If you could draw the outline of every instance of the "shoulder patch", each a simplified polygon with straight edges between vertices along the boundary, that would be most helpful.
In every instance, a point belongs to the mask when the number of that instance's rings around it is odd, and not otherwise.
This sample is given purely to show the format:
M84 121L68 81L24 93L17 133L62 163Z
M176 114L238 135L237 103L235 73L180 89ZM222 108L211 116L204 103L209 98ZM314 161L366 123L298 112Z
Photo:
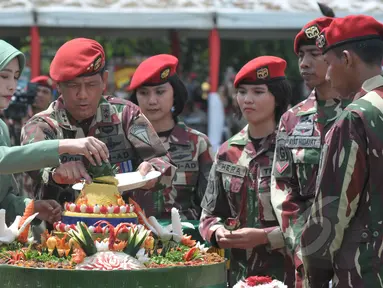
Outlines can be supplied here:
M217 163L216 170L221 173L229 174L235 176L241 177L244 178L247 172L247 168L243 166L237 165L234 164L226 161L218 161Z
M291 166L292 162L291 151L286 146L287 138L287 134L285 133L279 133L277 139L277 141L275 153L276 157L275 162L274 172L273 172L276 178L282 178L286 177L288 178L292 177L292 168Z
M149 145L151 145L149 138L148 132L147 130L147 126L142 124L135 124L131 129L131 134L145 143Z

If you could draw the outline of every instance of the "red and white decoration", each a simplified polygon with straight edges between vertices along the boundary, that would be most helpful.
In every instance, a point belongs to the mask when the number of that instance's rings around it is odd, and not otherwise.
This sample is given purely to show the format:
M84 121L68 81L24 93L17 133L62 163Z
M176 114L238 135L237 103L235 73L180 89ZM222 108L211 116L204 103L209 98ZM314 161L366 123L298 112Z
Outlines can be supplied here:
M248 288L252 287L263 288L287 288L287 286L285 285L280 281L274 279L274 281L271 277L267 276L251 276L244 280L239 281L238 283L233 286L233 288Z
M134 212L134 206L130 204L122 205L124 206L112 205L107 206L101 205L87 205L83 204L79 205L74 203L68 203L70 202L66 203L65 203L64 207L65 211L81 213L96 214L123 214L130 213Z
M75 270L99 270L103 271L120 270L128 270L145 269L144 265L136 259L122 252L116 252L107 251L103 252L99 252L90 257L86 257L83 263L77 265Z

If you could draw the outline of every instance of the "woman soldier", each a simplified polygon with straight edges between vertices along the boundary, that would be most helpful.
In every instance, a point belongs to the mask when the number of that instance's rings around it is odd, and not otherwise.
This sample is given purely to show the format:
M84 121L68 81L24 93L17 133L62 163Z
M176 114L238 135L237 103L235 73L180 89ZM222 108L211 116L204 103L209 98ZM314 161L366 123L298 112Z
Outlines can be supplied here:
M187 96L187 89L176 73L178 59L172 55L162 54L148 58L139 65L132 78L129 88L132 93L130 100L139 106L144 114L151 123L168 150L172 160L178 168L171 187L166 189L159 187L154 191L148 192L133 192L133 197L144 210L147 216L153 216L163 219L169 219L171 208L175 207L179 210L182 220L199 220L201 211L200 204L206 188L209 172L213 162L212 158L211 145L206 135L190 128L178 120L178 116L183 110Z
M81 154L87 157L92 164L96 165L95 158L100 166L103 161L108 161L109 153L106 145L102 142L92 137L73 140L49 140L24 146L20 146L10 147L10 138L8 128L4 121L0 120L0 209L6 209L6 221L9 223L13 221L17 215L22 215L26 205L31 199L15 195L18 195L18 186L12 173L19 173L49 167L56 167L60 165L59 154L71 154L76 155ZM25 62L24 54L5 41L0 40L0 110L7 108L12 96L16 90L17 82L24 68ZM39 212L37 218L51 222L58 221L61 217L61 207L55 200L39 200L34 203L35 212ZM69 174L76 175L80 178L83 177L89 182L91 179L81 162L74 162L70 170L65 171Z
M270 196L270 185L271 171L275 146L275 133L280 116L285 112L291 97L291 89L285 76L286 61L280 58L271 56L263 56L254 59L243 66L236 76L234 82L236 92L234 99L238 104L241 114L248 120L248 125L240 132L232 137L220 147L211 170L207 189L201 205L203 209L199 229L203 238L215 247L226 249L231 249L229 281L231 287L243 276L274 276L285 282L288 287L292 287L294 282L294 269L290 257L286 256L284 246L284 240L272 208Z

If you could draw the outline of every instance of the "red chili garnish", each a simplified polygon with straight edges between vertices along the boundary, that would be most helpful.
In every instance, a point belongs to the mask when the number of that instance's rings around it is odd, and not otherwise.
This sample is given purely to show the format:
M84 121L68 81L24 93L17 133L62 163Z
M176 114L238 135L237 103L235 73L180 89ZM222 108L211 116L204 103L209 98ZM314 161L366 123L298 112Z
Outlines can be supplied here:
M183 260L184 258L184 261L190 261L193 257L194 254L197 249L198 248L194 247L190 249L184 254Z
M267 284L272 282L272 278L268 276L251 276L247 278L246 281L247 284L252 287L263 284Z

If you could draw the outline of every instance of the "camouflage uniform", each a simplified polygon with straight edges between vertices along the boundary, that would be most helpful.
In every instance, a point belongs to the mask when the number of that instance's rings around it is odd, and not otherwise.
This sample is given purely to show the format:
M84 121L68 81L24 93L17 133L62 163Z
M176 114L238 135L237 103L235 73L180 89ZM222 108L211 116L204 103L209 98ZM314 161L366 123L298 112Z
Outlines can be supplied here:
M129 192L128 195L138 202L145 211L146 216L154 216L159 219L170 219L170 212L172 207L176 207L179 211L182 219L195 220L199 220L201 211L200 204L206 189L209 174L213 161L211 145L207 136L186 126L182 121L174 127L170 135L164 145L167 149L172 160L178 167L171 187L154 191L139 191Z
M283 115L280 121L277 139L277 146L273 168L271 184L272 204L285 237L286 245L294 256L294 260L296 269L302 265L300 246L300 238L304 224L306 223L315 193L315 185L319 164L321 148L324 140L324 136L331 127L336 119L341 113L346 101L333 100L321 101L317 100L315 94L315 89L307 99L289 110Z
M383 166L382 160L383 142L381 135L383 128L383 77L377 76L366 81L363 85L361 92L356 95L353 103L346 107L344 111L326 136L318 179L317 194L306 226L302 235L302 248L304 264L312 287L321 287L321 284L327 282L333 277L333 287L383 287L382 280L383 274L381 253L383 245L382 234L383 209L381 209L383 180L381 173Z
M248 227L263 228L267 234L269 241L269 245L261 245L249 250L237 249L231 249L230 261L230 277L229 281L232 286L245 274L249 275L274 275L280 280L284 280L288 287L293 287L294 277L294 269L290 257L285 257L284 241L283 236L272 208L270 196L270 178L275 145L275 133L264 139L255 147L248 135L248 125L243 130L231 138L220 147L209 176L208 186L201 205L203 209L201 218L200 231L203 238L216 246L215 231L222 226L225 219L238 216L241 224L240 228Z
M161 178L161 184L167 186L171 185L171 180L175 172L175 167L170 164L164 147L150 123L140 111L138 107L131 102L116 98L108 97L102 97L95 116L88 127L82 127L73 120L70 119L65 108L62 97L52 103L47 110L33 116L24 127L22 133L22 144L41 141L47 139L82 138L86 136L93 136L104 142L107 146L109 150L111 164L118 164L121 173L135 171L142 161L147 161L165 176ZM59 185L54 182L51 176L52 168L47 168L43 170L31 172L30 175L34 180L36 185L40 186L40 191L37 196L42 198L59 199L60 204L66 201L73 201L73 199L60 199L60 194L64 197L67 193L62 194L63 190L74 194L69 185ZM83 159L79 156L74 156L62 155L61 162Z

